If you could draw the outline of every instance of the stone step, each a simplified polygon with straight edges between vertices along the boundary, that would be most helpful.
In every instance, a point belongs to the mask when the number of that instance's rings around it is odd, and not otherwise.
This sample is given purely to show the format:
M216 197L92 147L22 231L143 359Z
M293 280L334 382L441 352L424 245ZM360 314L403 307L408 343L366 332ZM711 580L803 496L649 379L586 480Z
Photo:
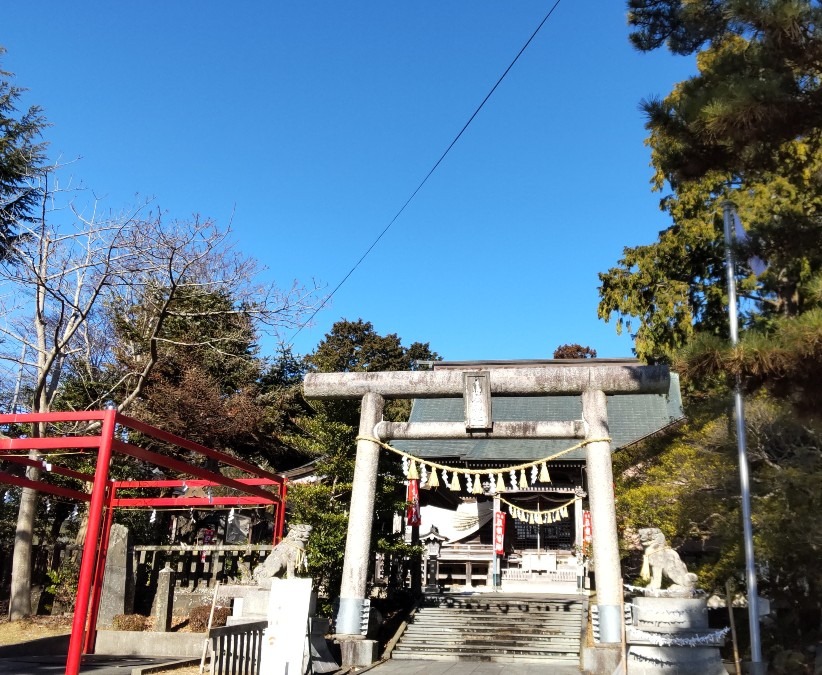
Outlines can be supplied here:
M464 639L460 638L450 639L440 637L429 639L421 638L416 639L403 640L403 648L449 648L456 647L465 648L470 647L503 649L509 647L521 648L533 651L540 651L544 649L552 650L556 647L564 651L577 651L579 646L579 640L568 639L560 637L554 638L527 639L508 639L491 641L483 639Z
M427 622L422 624L414 623L407 624L406 633L410 635L421 634L438 634L492 637L496 636L527 635L532 636L547 635L551 636L560 635L570 635L578 638L581 627L581 622L563 624L536 626L511 626L487 627L467 626L463 624L432 624Z
M456 662L496 663L511 664L541 664L546 668L545 672L550 674L552 665L573 666L579 667L579 658L575 656L563 657L554 655L549 657L531 656L515 656L500 654L489 655L485 654L451 654L431 655L397 654L394 658L398 660L425 661Z
M439 607L426 607L420 608L419 612L432 615L471 616L497 617L516 616L553 616L571 614L579 614L583 611L581 606L567 607L551 609L528 609L510 608L506 610L470 609Z
M451 640L455 639L491 641L516 639L537 640L542 638L551 639L565 639L578 641L580 637L580 631L562 630L546 631L541 633L518 631L510 631L493 633L489 632L478 632L455 630L446 630L433 629L425 630L406 631L405 635L410 639L446 639Z
M582 613L545 616L485 617L442 615L437 616L418 612L411 623L424 623L434 625L441 625L464 626L469 623L473 626L495 628L523 624L527 626L560 626L573 623L579 623L582 617Z
M488 604L554 604L577 603L581 602L579 596L527 595L521 594L512 594L506 595L494 593L487 594L477 594L465 596L461 595L447 595L427 596L426 601L432 604L440 604L444 603L456 605L480 605L484 606Z
M571 627L580 625L583 617L576 617L576 619L565 619L561 621L510 621L506 623L484 623L477 621L468 623L464 621L448 621L444 620L432 621L421 620L416 618L408 623L408 630L414 630L418 627L433 628L444 630L449 629L460 631L469 631L475 633L495 633L526 632L530 633L536 632L567 632Z
M561 619L565 617L578 617L582 615L582 610L549 612L525 612L503 613L490 613L479 611L470 612L466 611L436 610L432 610L428 608L419 609L416 615L430 617L431 619L448 617L458 620L466 621L466 618L500 622L500 621L523 620L528 620L529 618L545 620Z
M520 605L543 606L570 605L581 604L579 599L573 598L556 598L544 597L540 598L534 597L508 597L490 596L492 597L464 598L440 597L427 600L427 604L434 605L460 607L491 607L503 605L508 605L515 606Z
M530 616L537 617L546 617L568 615L579 615L584 610L580 607L562 608L547 610L528 609L522 610L515 608L511 608L507 610L467 609L455 609L443 607L433 608L428 607L420 608L419 613L429 614L433 616L440 615L446 615L458 617L486 617L490 618L515 617L526 618Z
M572 605L556 605L550 606L538 605L499 605L476 607L450 607L446 605L433 606L428 606L421 608L423 611L434 612L452 612L456 614L477 613L481 613L493 615L508 615L516 613L525 614L557 614L582 611L582 604L574 604Z
M572 649L567 649L561 646L532 649L513 646L505 647L474 645L440 648L433 646L428 648L422 647L415 647L411 649L397 647L392 654L392 658L397 658L402 654L411 654L421 658L435 656L477 656L481 657L504 656L510 658L537 658L545 660L552 658L578 659L578 652Z
M442 596L420 608L409 623L403 636L394 651L393 658L415 658L446 661L471 661L555 663L578 664L584 605L577 597L562 597L515 595L503 596L496 593L492 595Z

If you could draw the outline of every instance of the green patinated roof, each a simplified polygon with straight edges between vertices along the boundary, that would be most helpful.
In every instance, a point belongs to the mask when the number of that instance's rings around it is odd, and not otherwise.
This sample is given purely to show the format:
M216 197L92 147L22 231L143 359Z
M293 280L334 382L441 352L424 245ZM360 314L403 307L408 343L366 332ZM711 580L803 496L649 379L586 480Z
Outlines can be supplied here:
M614 449L630 445L684 418L678 376L672 372L668 395L643 394L607 396L609 427ZM458 458L465 461L521 460L528 461L550 456L576 444L572 439L551 440L517 439L479 439L435 441L393 441L394 446L417 457L434 460L438 458ZM581 396L492 397L493 420L498 421L558 421L582 419ZM414 399L410 422L464 421L463 398ZM585 460L584 447L562 456L566 460Z

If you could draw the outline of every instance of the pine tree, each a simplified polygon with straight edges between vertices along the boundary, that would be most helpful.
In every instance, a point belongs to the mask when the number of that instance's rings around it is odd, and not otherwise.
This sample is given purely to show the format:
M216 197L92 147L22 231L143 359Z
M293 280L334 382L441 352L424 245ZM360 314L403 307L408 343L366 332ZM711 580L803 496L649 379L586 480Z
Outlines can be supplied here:
M34 105L22 112L17 109L24 90L11 84L12 73L0 69L0 260L8 257L20 235L18 225L32 221L32 211L39 205L40 193L37 176L42 172L45 159L45 143L39 140L47 124L40 108ZM6 52L0 46L0 57Z

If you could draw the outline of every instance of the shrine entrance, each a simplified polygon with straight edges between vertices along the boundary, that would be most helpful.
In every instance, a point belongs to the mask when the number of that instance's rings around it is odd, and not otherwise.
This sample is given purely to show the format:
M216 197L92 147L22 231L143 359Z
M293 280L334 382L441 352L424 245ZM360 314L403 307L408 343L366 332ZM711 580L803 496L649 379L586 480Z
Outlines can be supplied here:
M66 675L78 675L83 654L93 654L94 650L110 532L116 508L172 510L268 507L274 510L274 544L282 537L285 513L286 484L284 478L235 457L163 431L110 409L103 411L9 414L0 414L0 425L43 425L49 428L49 435L35 438L26 436L0 438L0 460L29 467L25 477L0 470L0 482L34 490L41 493L88 504L88 520L80 567L74 615L65 671ZM176 478L121 481L110 479L110 466L116 453L175 474ZM60 460L66 454L90 454L95 468L94 473L86 473L61 465ZM188 487L207 489L207 496L186 496ZM71 487L53 482L53 475L84 485ZM200 463L210 467L230 467L236 477L231 478ZM141 441L163 450L148 450Z
M421 473L443 482L453 491L475 496L478 504L492 481L496 514L526 515L521 540L527 544L533 538L551 532L561 539L559 532L532 528L530 511L536 511L545 526L540 502L528 504L527 493L557 493L546 476L552 462L567 461L574 451L586 474L586 491L590 506L601 642L620 643L622 622L621 579L611 463L612 439L609 427L609 402L628 396L665 396L672 381L665 366L644 366L633 360L505 364L438 364L432 371L356 373L313 373L306 376L303 392L308 399L362 399L356 462L337 625L338 638L359 638L364 615L378 459L381 447L399 453L408 459L409 481L422 480ZM577 401L578 415L552 417L505 413L506 400L567 397ZM532 451L529 459L517 453L499 456L471 456L472 448L493 442L532 443L539 441L560 443L557 452ZM532 574L554 564L547 553L527 547L521 549L519 562L508 557L508 576ZM392 423L381 420L385 399L415 399L410 423ZM576 542L583 530L582 509L571 503L559 506L575 519L572 531ZM450 415L430 417L420 412L432 401L450 401ZM567 498L573 502L580 498L573 483ZM506 544L494 541L494 547L504 554ZM469 558L469 583L473 585L474 572ZM425 537L423 513L420 535ZM503 497L513 506L501 506Z

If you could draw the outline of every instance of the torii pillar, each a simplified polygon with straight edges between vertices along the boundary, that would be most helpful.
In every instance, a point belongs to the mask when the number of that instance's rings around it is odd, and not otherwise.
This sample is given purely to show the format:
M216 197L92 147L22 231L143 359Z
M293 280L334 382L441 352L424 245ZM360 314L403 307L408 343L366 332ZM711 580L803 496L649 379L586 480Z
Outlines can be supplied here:
M616 365L592 365L585 365L490 369L483 373L493 396L531 396L581 394L584 420L555 423L538 422L493 422L491 431L483 433L483 438L568 438L605 439L609 437L606 395L633 394L667 394L669 386L669 374L666 366ZM412 438L463 439L472 437L469 428L457 429L453 423L423 424L393 424L381 422L384 399L397 399L453 397L464 395L467 372L451 368L424 372L314 373L305 377L304 392L307 399L362 399L359 436L370 438ZM587 444L588 491L592 518L598 606L600 619L600 643L620 643L623 617L620 563L615 513L610 441L601 440ZM377 477L379 444L368 440L359 440L358 444L337 624L338 637L361 638Z

